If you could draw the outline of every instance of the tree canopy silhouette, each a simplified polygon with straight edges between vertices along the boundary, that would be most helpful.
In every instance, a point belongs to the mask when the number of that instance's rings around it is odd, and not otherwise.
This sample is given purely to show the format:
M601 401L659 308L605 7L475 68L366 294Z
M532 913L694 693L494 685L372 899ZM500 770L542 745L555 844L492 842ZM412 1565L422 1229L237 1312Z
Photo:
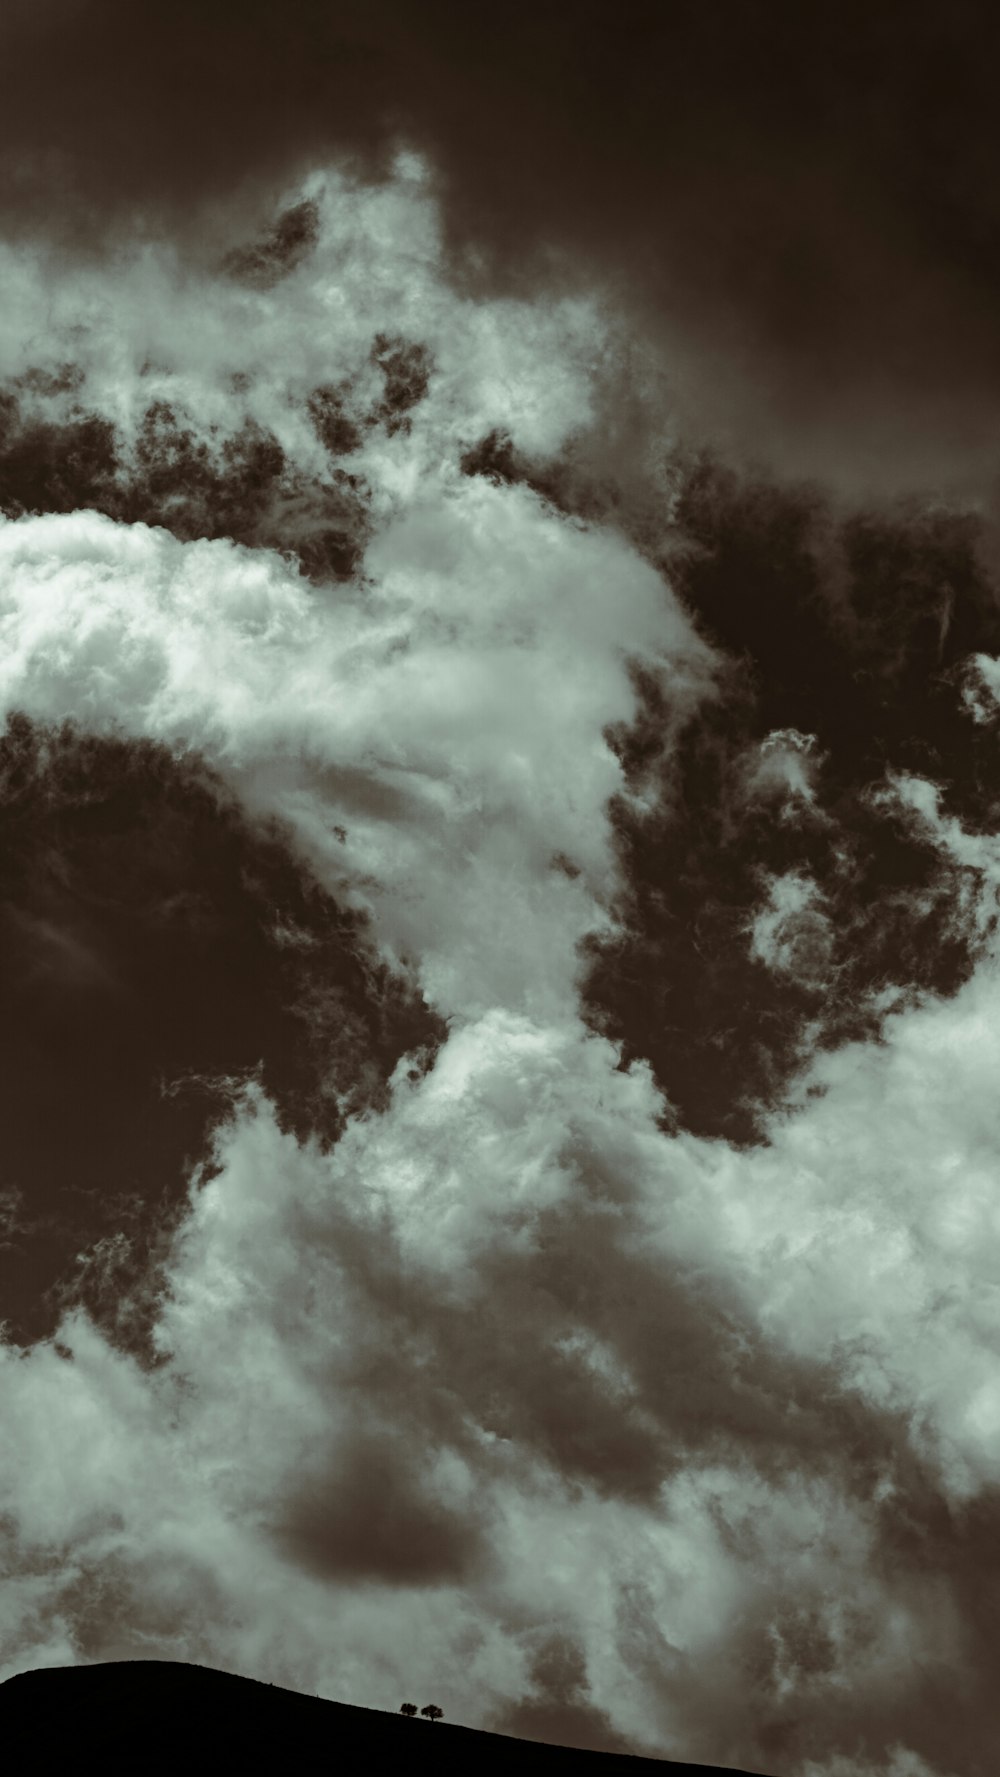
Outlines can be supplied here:
M443 1716L443 1711L437 1706L433 1704L428 1704L421 1709L420 1713L433 1721Z
M403 1702L400 1707L400 1712L407 1716L415 1716L417 1713L417 1706L410 1702Z

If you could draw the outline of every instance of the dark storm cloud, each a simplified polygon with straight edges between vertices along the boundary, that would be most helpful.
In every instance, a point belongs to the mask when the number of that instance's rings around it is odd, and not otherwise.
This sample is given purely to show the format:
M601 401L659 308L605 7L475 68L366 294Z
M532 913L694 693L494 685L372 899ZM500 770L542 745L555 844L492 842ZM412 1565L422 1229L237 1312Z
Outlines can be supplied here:
M241 1082L255 1077L272 1097L285 1128L332 1143L352 1108L384 1102L386 1082L401 1053L441 1039L445 1026L370 953L362 916L342 909L312 881L277 827L248 824L215 778L195 761L178 762L156 744L91 738L68 727L49 732L12 717L0 742L0 944L4 989L0 1044L5 1090L2 1117L3 1193L13 1208L0 1264L4 1313L10 1335L21 1342L49 1335L67 1301L83 1301L102 1327L140 1347L158 1295L151 1268L184 1205L188 1171L207 1157L209 1136Z
M448 1L247 0L237 19L223 0L186 0L136 9L119 0L84 1L53 13L9 12L3 26L2 189L8 217L100 239L104 223L167 211L177 224L202 202L227 199L226 228L246 231L261 196L303 164L342 151L373 176L400 135L428 153L439 174L453 246L477 245L477 275L515 285L552 273L551 249L566 250L664 335L687 420L734 433L737 443L842 475L901 481L989 473L1000 384L1000 341L995 318L1000 269L1000 142L990 81L1000 30L995 10L978 3L802 7L786 0L747 4L515 4L493 11ZM246 260L270 278L299 250L288 218Z
M549 1744L616 1753L634 1753L634 1747L614 1729L605 1712L596 1707L590 1698L585 1652L571 1637L557 1632L544 1639L531 1663L531 1691L495 1722L494 1729L519 1738Z
M918 1472L909 1474L906 1500L887 1501L881 1514L879 1560L886 1572L921 1572L949 1590L963 1628L963 1666L957 1671L933 1660L923 1665L906 1705L909 1738L938 1769L986 1776L1000 1756L1000 1732L992 1702L992 1652L1000 1626L1000 1591L994 1574L996 1539L1000 1526L1000 1496L996 1487L985 1488L978 1499L958 1508L941 1498ZM875 1705L859 1709L853 1724L856 1747L871 1759L892 1735L898 1708L887 1697Z
M391 1586L422 1586L473 1582L488 1563L488 1528L483 1510L459 1513L448 1502L434 1497L433 1488L422 1479L415 1447L387 1429L380 1437L369 1424L330 1452L324 1464L312 1466L274 1532L279 1546L310 1573L326 1581L358 1581Z

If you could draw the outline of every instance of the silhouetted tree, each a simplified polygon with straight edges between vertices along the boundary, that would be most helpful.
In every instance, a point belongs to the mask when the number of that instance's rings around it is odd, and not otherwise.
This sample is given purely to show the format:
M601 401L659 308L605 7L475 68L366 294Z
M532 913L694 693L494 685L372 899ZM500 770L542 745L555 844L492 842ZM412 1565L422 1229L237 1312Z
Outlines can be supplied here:
M421 1709L420 1713L433 1721L443 1716L443 1711L437 1706L433 1704L428 1704Z
M403 1702L400 1707L400 1712L407 1716L415 1716L417 1713L417 1706L410 1702Z

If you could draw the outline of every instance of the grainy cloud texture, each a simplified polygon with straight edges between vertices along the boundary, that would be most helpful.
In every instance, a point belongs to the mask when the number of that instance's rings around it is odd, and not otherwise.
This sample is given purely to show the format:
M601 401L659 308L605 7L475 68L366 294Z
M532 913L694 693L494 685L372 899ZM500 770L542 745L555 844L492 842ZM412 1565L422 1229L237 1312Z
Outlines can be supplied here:
M499 24L444 5L147 10L67 0L6 15L0 346L0 1532L0 1678L37 1666L145 1657L194 1661L378 1709L433 1694L451 1719L554 1743L756 1768L783 1777L988 1777L996 1769L1000 1068L1000 643L991 490L998 382L991 302L994 140L973 125L990 32L970 11L911 7L905 47L882 13L761 7L515 8Z

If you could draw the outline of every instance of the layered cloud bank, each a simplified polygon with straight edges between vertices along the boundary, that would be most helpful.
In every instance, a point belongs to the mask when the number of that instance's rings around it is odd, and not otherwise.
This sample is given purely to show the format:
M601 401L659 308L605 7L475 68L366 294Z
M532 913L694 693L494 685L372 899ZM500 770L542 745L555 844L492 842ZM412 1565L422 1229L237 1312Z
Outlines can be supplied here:
M286 192L273 228L206 263L154 241L90 272L23 244L7 256L0 546L0 707L7 718L3 816L13 858L3 895L24 1023L48 1079L32 1115L57 1121L71 1099L78 1152L7 1133L6 1240L48 1287L10 1316L0 1372L4 1672L83 1659L176 1655L379 1708L426 1691L455 1719L567 1743L761 1767L793 1777L979 1777L996 1763L991 1708L1000 1416L995 1380L997 961L992 592L966 518L921 512L845 522L833 507L740 484L633 436L633 482L620 486L631 380L625 337L597 300L459 295L445 277L440 217L419 160L404 157L382 187L330 173ZM119 1123L157 1107L159 1172ZM921 618L900 644L896 612L917 604ZM217 995L235 1010L203 1036Z

